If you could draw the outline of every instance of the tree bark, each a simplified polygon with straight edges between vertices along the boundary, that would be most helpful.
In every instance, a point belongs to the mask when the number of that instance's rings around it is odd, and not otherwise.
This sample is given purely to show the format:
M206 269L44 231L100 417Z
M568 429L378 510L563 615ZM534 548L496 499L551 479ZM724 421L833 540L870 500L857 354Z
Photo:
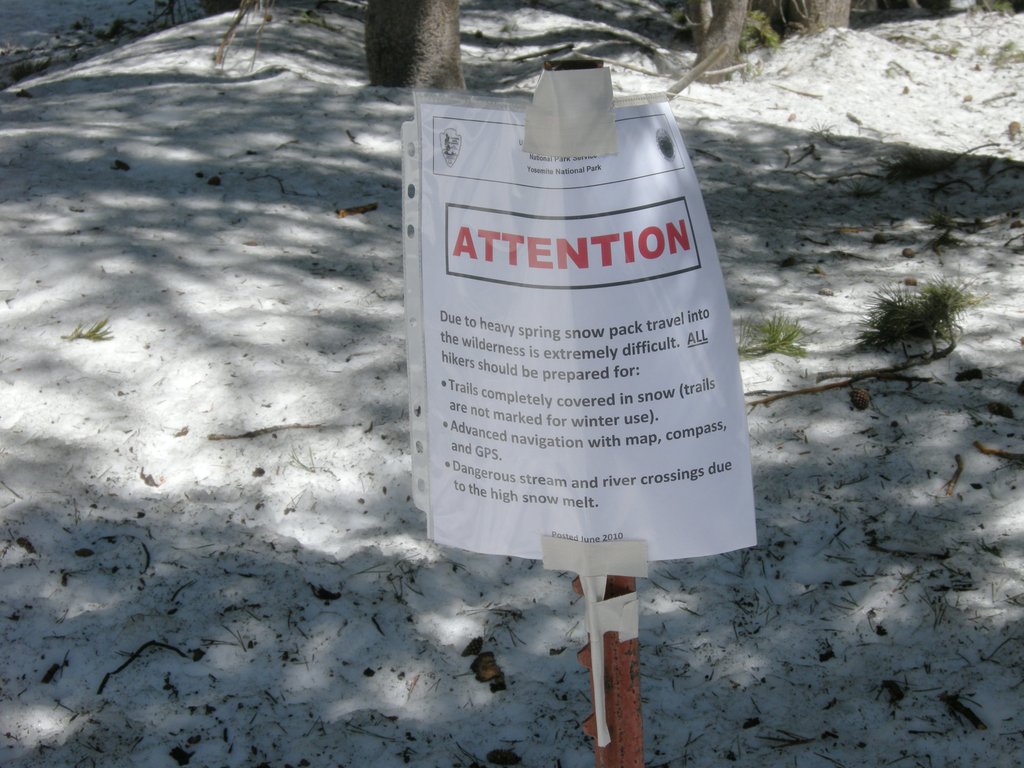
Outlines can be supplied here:
M851 0L788 0L787 21L807 33L819 32L827 28L840 27L849 27L851 11Z
M748 11L748 0L701 0L694 4L693 11L698 52L697 63L705 60L720 46L725 45L728 53L715 65L715 69L724 69L740 62L739 42ZM711 74L702 78L703 82L718 82L724 77Z
M459 0L369 0L365 26L365 49L370 84L393 87L418 87L444 89L463 89L465 85L461 64L459 20Z

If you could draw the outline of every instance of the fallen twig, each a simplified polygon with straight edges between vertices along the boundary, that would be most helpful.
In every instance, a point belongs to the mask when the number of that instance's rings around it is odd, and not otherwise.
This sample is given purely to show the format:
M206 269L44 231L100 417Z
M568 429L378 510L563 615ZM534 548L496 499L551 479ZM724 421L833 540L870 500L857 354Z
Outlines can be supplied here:
M572 43L562 45L516 56L511 58L510 61L525 61L533 58L546 57L567 51L571 51L576 46Z
M773 86L782 90L806 97L817 99L824 99L823 95L798 90L779 84L773 84Z
M980 452L986 455L991 455L1014 461L1024 461L1024 453L1017 453L995 448L989 447L976 440L973 445Z
M746 402L748 406L766 405L785 398L806 394L814 394L833 389L847 387L868 379L891 380L910 382L925 382L931 379L916 377L899 376L901 372L913 367L925 365L948 356L955 349L956 343L954 342L945 348L925 355L914 356L900 364L888 367L840 373L835 371L819 373L815 379L820 382L827 379L844 377L842 380L793 390L767 393L744 393L748 396L755 394L765 394L761 398Z
M802 745L812 743L816 739L801 736L779 729L780 736L759 736L761 740L771 742L774 747L779 748L783 748Z
M953 495L956 486L964 468L964 463L961 454L955 454L956 469L951 479L944 486L945 495L948 497Z
M172 651L184 658L189 658L189 656L176 647L154 640L149 640L132 653L126 661L116 669L105 674L97 690L96 694L101 695L110 677L119 673L129 666L133 662L146 650L151 647L161 648Z
M646 68L620 61L610 62L607 66L630 70L652 77L656 77L660 76L659 73Z
M918 551L906 549L890 548L881 545L874 536L871 536L867 542L868 549L887 554L905 557L917 557L934 558L941 561L949 558L951 554L948 549L941 551L928 551L922 550Z
M1008 637L1001 642L990 654L986 655L983 654L979 657L984 661L989 662L993 660L996 654L1008 643L1019 638L1012 637Z
M911 356L903 362L893 366L844 372L834 371L828 371L817 374L816 381L821 381L833 378L850 378L856 380L871 378L880 378L895 377L895 375L911 368L929 364L946 357L956 348L955 342L943 349L926 354Z
M970 709L962 702L960 696L954 694L942 693L939 698L944 703L951 714L958 718L961 716L969 721L976 730L987 730L986 724Z
M981 102L982 105L987 106L998 101L1015 98L1018 95L1017 92L1003 92L987 99Z
M170 599L171 603L175 601L180 593L185 589L197 583L193 580L187 582L177 589L172 595Z
M931 378L898 376L878 371L876 372L867 372L839 381L792 390L772 393L765 393L763 398L746 402L748 406L766 405L781 399L804 394L813 394L844 387L849 387L859 382L869 379L874 379L891 381L914 382L929 382ZM757 393L745 393L749 396Z
M702 61L698 63L685 75L679 80L668 88L666 92L669 97L674 97L678 95L692 83L704 75L723 58L728 54L729 50L727 46L721 45L715 49Z
M53 663L41 679L41 683L46 684L51 684L58 674L69 665L68 655L66 652L61 663Z
M292 429L317 429L322 427L322 424L287 424L277 426L262 428L245 432L238 434L220 434L216 433L208 435L207 439L212 441L223 440L248 439L255 438L280 431Z
M856 380L849 379L847 380L793 390L777 392L769 394L759 399L746 402L748 406L767 405L779 400L803 394L811 394L818 393L833 389L849 386Z
M25 497L22 496L14 490L7 484L4 481L0 480L0 485L8 491L18 499L21 500Z
M336 212L337 218L344 218L351 215L364 214L378 209L378 203L373 202L367 204L345 208L338 209Z

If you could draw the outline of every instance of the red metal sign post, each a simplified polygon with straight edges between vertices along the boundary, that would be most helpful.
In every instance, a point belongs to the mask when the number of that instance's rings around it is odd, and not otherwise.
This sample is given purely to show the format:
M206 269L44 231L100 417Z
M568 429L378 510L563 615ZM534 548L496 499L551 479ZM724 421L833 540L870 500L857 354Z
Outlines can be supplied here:
M636 591L636 578L648 575L647 542L629 540L601 543L591 543L544 537L542 544L545 569L575 571L578 575L573 584L574 591L583 596L589 642L578 655L579 661L590 670L590 686L594 710L583 722L584 731L595 739L595 768L643 768L644 751L639 678L639 609Z
M599 746L594 713L584 719L583 730L595 740L595 768L644 768L644 748L640 693L639 654L639 642L637 638L620 641L618 632L605 632L603 636L605 710L611 741L605 746ZM633 577L608 576L604 600L635 593L637 580ZM578 654L579 661L589 670L592 665L591 647L589 642ZM578 576L572 584L578 595L584 593ZM592 701L596 701L593 688L594 675L590 674Z

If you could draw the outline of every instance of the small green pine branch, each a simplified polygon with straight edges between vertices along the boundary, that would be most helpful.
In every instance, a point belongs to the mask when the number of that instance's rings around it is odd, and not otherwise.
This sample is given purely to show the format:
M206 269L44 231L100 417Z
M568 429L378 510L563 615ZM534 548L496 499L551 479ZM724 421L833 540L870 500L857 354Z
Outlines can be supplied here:
M1014 42L1010 41L1003 44L994 56L992 61L994 66L998 68L1005 68L1017 64L1024 63L1024 51Z
M937 150L926 149L915 147L903 147L893 156L882 161L885 178L890 181L909 181L942 172L950 168L956 163L958 156L954 154Z
M289 464L294 467L304 470L310 473L315 473L319 468L316 463L311 449L308 449L308 460L301 457L296 448L292 447Z
M71 334L61 337L62 339L70 341L78 340L82 339L96 342L108 340L114 338L108 328L109 319L103 319L87 329L81 324L77 325Z
M940 234L928 241L928 247L937 254L941 253L942 249L959 247L964 245L964 241L953 234L952 230L947 229L941 232Z
M927 223L934 229L942 229L949 230L957 227L957 222L953 216L944 211L935 209L930 212L926 218Z
M823 122L817 122L812 127L812 134L817 138L828 143L833 143L835 139L835 132L834 125Z
M42 59L24 60L13 65L9 71L9 75L12 84L44 71L53 63L51 58Z
M742 356L749 357L761 356L775 353L795 357L802 357L806 355L806 349L802 343L809 335L798 322L782 314L775 314L766 320L742 323L740 328L739 351Z
M855 198L867 198L879 195L883 189L882 185L861 180L857 180L847 184L845 188L846 193Z
M923 340L929 341L934 348L939 340L954 345L961 330L960 322L969 309L981 303L982 299L968 292L964 285L943 279L922 286L917 292L904 287L888 287L876 293L864 319L858 337L861 346L881 348Z
M330 468L319 463L315 459L311 448L307 448L307 454L305 457L301 455L297 448L292 447L289 464L294 467L305 471L312 474L320 472L328 474L337 477ZM303 427L306 425L294 425L296 428Z

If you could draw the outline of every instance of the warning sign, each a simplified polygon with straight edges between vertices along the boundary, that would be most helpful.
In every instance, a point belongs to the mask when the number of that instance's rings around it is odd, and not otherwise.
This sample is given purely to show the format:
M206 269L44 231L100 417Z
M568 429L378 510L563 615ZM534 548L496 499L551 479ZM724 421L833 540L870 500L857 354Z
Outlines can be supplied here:
M604 287L675 274L700 267L697 251L690 239L691 226L684 197L640 207L568 217L543 216L450 203L446 212L448 230L445 250L449 274L525 287L574 289Z
M416 122L405 127L406 257L415 501L428 512L430 536L442 543L486 553L540 558L542 536L594 542L645 540L652 560L708 555L755 544L750 458L734 334L719 264L698 184L668 104L656 100L615 108L618 154L604 157L555 157L524 152L524 113L499 102L447 103L419 97Z

